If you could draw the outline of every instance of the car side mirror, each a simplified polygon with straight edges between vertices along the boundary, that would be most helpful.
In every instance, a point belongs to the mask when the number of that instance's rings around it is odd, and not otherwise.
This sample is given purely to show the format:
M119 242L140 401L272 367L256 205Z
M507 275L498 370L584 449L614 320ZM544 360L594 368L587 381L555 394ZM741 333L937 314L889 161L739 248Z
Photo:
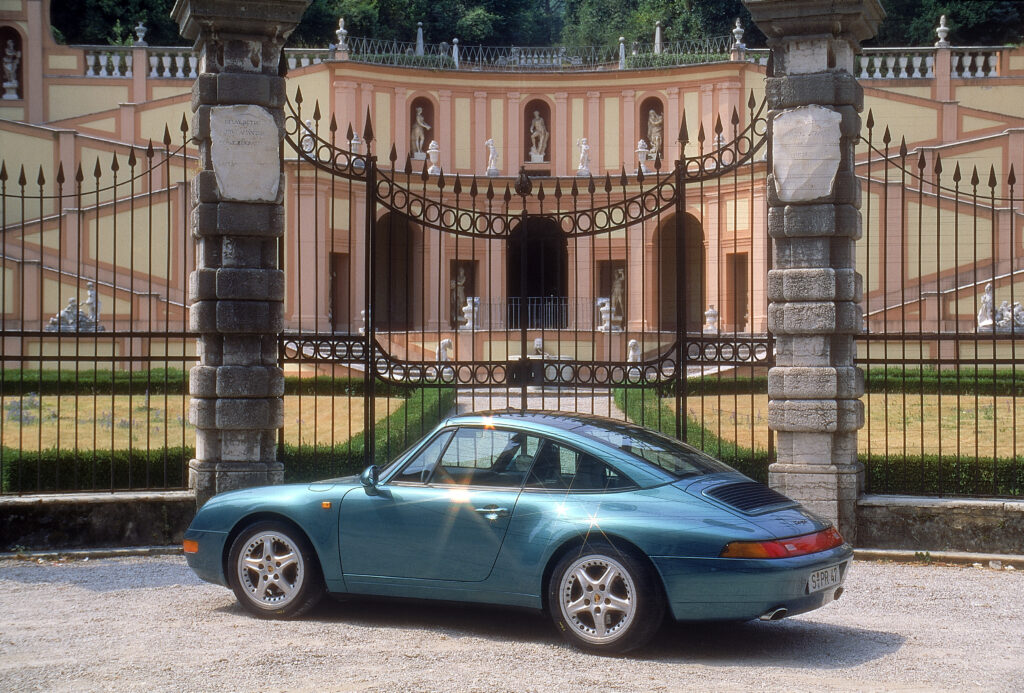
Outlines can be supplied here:
M360 474L360 481L368 495L376 495L378 491L377 487L379 479L379 467L376 465L370 465Z

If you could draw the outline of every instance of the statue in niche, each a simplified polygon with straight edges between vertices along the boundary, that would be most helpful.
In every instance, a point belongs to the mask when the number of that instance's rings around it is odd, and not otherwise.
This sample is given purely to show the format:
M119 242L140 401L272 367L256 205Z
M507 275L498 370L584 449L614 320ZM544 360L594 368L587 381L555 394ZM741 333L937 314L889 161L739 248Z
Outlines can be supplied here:
M462 314L462 309L466 302L466 287L467 279L464 267L460 266L458 269L456 278L450 280L450 293L451 323L452 327L457 327L465 321L465 319Z
M981 304L977 316L977 325L978 329L991 329L994 324L994 288L992 283L988 283L981 298Z
M500 175L500 171L498 168L498 153L492 137L485 141L484 145L487 152L487 166L486 175L491 177Z
M545 158L549 135L547 127L543 117L535 110L533 113L533 119L530 126L531 146L530 154L532 162L543 162Z
M576 176L591 176L590 165L590 147L586 138L580 138L577 143L580 152L577 172Z
M2 60L2 72L4 93L2 99L13 100L19 98L17 91L19 85L18 78L18 69L22 55L21 51L17 50L13 39L8 39L6 43Z
M424 144L426 140L427 133L432 127L424 120L422 107L418 106L415 109L415 116L410 132L410 148L413 158L422 160L427 157L424 151Z
M624 297L625 291L625 269L621 267L615 270L612 285L610 304L613 320L617 320L621 321L625 315Z
M649 112L647 131L647 142L649 146L650 155L654 157L662 153L663 131L663 123L664 117L652 108Z

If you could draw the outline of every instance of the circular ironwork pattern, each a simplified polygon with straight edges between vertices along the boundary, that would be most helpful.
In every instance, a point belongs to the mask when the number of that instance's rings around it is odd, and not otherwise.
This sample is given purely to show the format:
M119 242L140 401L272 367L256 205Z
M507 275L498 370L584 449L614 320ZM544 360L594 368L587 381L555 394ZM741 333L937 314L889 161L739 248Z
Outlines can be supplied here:
M771 356L771 340L769 336L747 337L720 335L686 340L684 350L687 363L715 365L772 365L774 360Z
M282 360L288 362L349 363L360 363L365 361L367 354L365 337L359 336L307 336L283 335L279 340Z

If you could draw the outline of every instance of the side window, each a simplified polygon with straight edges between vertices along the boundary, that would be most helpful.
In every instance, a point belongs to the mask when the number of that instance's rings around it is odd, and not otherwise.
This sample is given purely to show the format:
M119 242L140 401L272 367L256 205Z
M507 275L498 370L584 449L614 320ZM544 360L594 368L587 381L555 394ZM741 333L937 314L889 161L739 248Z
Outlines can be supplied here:
M533 457L540 445L539 439L521 432L479 428L461 428L455 434L430 479L431 483L494 486L519 488L533 463Z
M439 458L452 436L452 431L444 431L438 435L394 477L393 481L420 483L425 483L433 471Z
M526 488L534 488L575 492L619 490L634 487L633 482L596 457L551 441L545 441L527 480Z

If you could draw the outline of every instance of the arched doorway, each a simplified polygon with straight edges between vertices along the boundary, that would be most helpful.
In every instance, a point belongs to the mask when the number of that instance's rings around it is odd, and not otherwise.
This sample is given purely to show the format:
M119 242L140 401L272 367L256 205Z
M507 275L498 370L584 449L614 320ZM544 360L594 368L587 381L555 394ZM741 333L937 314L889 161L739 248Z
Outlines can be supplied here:
M567 240L556 222L549 217L531 216L521 223L514 227L509 235L506 274L509 329L520 329L524 318L528 329L560 329L568 326L568 263Z
M705 298L705 256L703 231L700 222L690 214L673 215L662 222L655 233L654 242L658 266L658 283L659 329L664 331L677 329L680 312L677 278L682 278L682 306L685 312L684 329L697 332L702 324ZM685 239L683 248L679 249L677 245L680 236ZM682 250L682 265L681 272L678 254Z
M395 331L412 329L420 313L417 298L418 280L422 276L421 269L415 258L421 247L421 236L415 226L406 216L389 212L381 217L376 224L373 253L374 261L373 309L376 330Z

